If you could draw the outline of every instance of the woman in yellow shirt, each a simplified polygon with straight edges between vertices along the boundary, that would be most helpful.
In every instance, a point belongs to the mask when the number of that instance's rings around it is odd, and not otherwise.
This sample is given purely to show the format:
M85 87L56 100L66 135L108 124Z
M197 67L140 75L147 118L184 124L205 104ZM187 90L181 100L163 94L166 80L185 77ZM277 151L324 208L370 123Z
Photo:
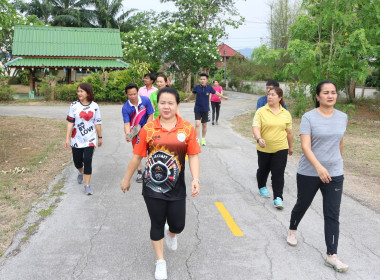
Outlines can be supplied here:
M283 108L283 93L282 89L278 87L274 87L267 95L268 103L256 111L253 121L253 134L254 138L257 142L258 168L256 176L260 195L269 199L270 196L266 186L267 179L270 171L271 175L274 203L274 208L283 209L283 202L284 174L287 161L287 156L293 154L293 140L292 119L290 114L287 110Z

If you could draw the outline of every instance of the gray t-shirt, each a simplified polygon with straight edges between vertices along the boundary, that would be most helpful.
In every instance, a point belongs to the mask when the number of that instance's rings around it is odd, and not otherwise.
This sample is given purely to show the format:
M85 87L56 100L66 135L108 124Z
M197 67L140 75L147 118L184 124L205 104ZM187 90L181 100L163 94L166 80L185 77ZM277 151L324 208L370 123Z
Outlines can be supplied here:
M343 175L343 160L340 151L340 142L346 130L348 119L346 114L338 110L334 109L334 113L331 117L327 118L324 117L318 113L317 109L313 109L302 116L299 134L311 135L311 149L318 160L327 170L332 177ZM299 164L297 172L302 175L309 176L319 176L316 170L306 158L304 154L302 154Z

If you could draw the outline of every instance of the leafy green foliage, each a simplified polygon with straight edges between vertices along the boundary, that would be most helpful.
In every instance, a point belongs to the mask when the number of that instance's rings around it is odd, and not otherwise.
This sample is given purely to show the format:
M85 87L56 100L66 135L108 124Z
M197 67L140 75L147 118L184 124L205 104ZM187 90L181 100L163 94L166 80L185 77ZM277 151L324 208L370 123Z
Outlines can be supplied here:
M13 98L12 94L14 94L14 92L7 83L1 82L0 83L0 101L9 101L13 100Z
M289 88L289 96L295 101L293 106L292 104L292 113L293 117L300 118L306 111L308 107L309 109L312 105L312 97L307 93L307 89L306 85L297 82L295 83L290 83L288 84Z

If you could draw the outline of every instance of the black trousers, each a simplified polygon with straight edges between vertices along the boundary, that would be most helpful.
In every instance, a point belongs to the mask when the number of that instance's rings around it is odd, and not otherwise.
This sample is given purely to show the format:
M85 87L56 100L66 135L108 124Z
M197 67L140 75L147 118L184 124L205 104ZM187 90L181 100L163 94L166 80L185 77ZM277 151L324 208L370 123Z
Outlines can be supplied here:
M89 175L93 174L92 173L92 160L95 147L77 148L73 148L72 146L72 151L74 164L77 169L85 167L84 168L84 174Z
M164 232L165 222L167 221L169 228L170 232L177 234L181 233L185 226L186 201L185 199L174 201L170 201L144 196L144 198L150 218L151 222L150 238L154 241L158 241L164 238Z
M273 199L279 197L283 199L284 178L284 174L287 162L288 149L284 149L279 151L275 153L268 153L257 151L258 157L258 167L256 176L259 189L266 186L267 181L270 171L271 173L271 177L273 193Z
M221 106L221 102L217 102L211 101L212 111L212 121L214 121L215 117L215 111L216 113L216 121L218 121L219 117L220 108Z
M339 218L341 199L343 191L343 187L344 175L333 177L329 183L323 183L319 177L305 176L297 173L297 201L292 211L291 216L290 225L289 229L296 230L304 215L312 202L316 193L320 188L323 198L324 229L325 233L325 241L327 248L327 254L337 254L338 241L339 237Z

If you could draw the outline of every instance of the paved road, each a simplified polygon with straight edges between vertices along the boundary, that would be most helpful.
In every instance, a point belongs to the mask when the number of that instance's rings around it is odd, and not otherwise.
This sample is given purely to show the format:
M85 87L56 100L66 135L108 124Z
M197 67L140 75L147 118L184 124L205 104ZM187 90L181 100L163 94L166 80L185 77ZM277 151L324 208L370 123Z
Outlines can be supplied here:
M201 193L197 198L187 198L187 217L185 230L179 237L179 247L176 252L166 251L169 279L213 279L380 279L380 216L348 197L344 196L341 209L341 229L339 249L339 257L351 266L346 274L336 273L322 264L325 252L321 195L318 194L299 227L299 245L294 248L287 245L285 240L291 210L296 200L295 172L297 163L290 159L286 171L284 199L285 207L282 211L275 210L270 199L258 197L255 176L257 165L255 145L250 141L234 133L229 122L232 117L243 113L256 105L252 95L233 93L229 101L223 101L220 125L210 126L207 137L208 145L202 148L201 159ZM149 219L141 194L141 186L133 182L130 193L122 194L119 184L131 155L131 146L123 141L123 126L121 122L120 106L101 106L103 121L103 136L104 146L95 152L92 183L96 194L87 198L82 192L82 186L77 185L75 168L71 165L61 175L66 181L63 190L65 194L52 214L41 223L36 234L25 244L18 246L19 235L5 257L0 260L0 279L154 279L154 255L149 239ZM69 106L0 106L0 115L25 115L37 117L64 118ZM214 202L222 202L244 235L235 237L216 207ZM187 120L193 120L192 104L181 104L181 112ZM186 176L188 183L190 175L187 167Z

